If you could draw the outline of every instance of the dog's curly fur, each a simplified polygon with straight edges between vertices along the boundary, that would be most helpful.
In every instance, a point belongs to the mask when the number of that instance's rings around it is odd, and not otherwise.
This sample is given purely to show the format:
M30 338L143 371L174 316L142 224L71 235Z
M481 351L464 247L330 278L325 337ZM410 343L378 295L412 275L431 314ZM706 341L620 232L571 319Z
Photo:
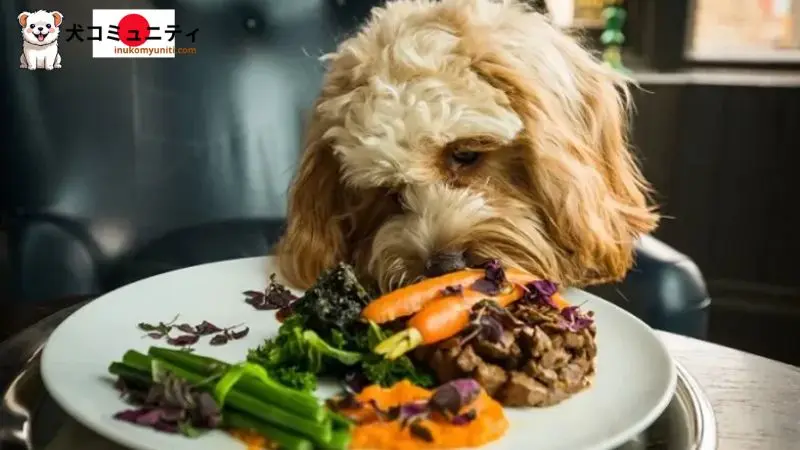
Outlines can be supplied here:
M310 286L323 269L346 260L386 290L416 280L423 272L426 260L435 252L464 251L471 265L492 258L566 285L583 285L621 279L632 264L634 239L654 229L659 217L647 203L649 188L626 144L629 91L626 78L598 62L570 37L550 25L544 17L517 1L467 0L398 0L376 9L360 33L342 43L335 53L326 56L329 68L315 108L299 170L289 192L288 227L277 248L279 266L286 279L301 289Z

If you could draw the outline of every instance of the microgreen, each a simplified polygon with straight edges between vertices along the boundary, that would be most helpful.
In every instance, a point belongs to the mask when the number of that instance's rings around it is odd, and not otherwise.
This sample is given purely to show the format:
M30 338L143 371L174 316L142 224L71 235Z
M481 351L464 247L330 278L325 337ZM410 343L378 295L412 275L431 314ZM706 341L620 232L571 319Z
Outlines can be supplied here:
M214 336L209 340L209 344L217 346L226 344L230 341L241 339L249 334L249 327L241 328L244 324L238 324L230 327L222 328L210 322L205 320L194 326L188 323L174 324L178 318L177 314L174 319L168 323L160 322L155 325L142 322L137 325L140 330L146 331L145 337L147 337L158 340L165 338L168 344L179 347L186 351L192 351L191 346L197 343L201 337L208 336ZM169 334L174 328L184 334L173 337Z
M270 274L270 283L263 292L250 290L243 293L245 296L245 302L249 304L258 310L280 310L289 307L299 298L293 294L284 286L276 281L276 274Z

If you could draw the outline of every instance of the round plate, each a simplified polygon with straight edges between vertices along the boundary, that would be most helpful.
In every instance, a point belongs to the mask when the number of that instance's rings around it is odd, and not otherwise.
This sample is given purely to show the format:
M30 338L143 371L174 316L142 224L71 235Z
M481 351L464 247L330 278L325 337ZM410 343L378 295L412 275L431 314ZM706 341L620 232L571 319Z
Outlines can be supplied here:
M149 346L163 343L147 337L135 326L140 322L167 322L179 315L178 322L198 323L207 320L221 327L244 323L251 328L246 338L216 347L207 344L207 337L196 346L196 352L233 363L243 360L248 350L275 334L279 325L271 311L257 311L243 301L242 291L263 289L268 275L275 270L271 258L250 258L202 265L160 275L131 284L104 295L73 314L53 332L43 352L41 367L44 384L62 408L85 426L123 445L142 450L238 450L245 446L223 432L212 432L196 439L162 433L114 420L111 415L127 407L112 386L113 380L106 370L109 364L120 359L129 348L146 352ZM582 291L570 290L565 295L572 302L595 312L598 335L597 375L591 388L556 406L540 409L506 409L511 424L507 436L485 448L511 450L534 447L538 450L602 450L621 445L649 426L665 409L675 390L676 370L668 351L650 328L638 319L610 303ZM333 395L336 386L321 386L320 396Z

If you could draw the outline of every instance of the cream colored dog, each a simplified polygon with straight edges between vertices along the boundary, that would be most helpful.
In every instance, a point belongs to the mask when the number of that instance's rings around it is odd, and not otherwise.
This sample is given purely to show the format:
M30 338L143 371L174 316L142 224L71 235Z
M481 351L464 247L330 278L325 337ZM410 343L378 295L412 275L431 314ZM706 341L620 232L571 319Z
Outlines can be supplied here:
M58 51L58 44L59 28L63 21L63 15L57 11L47 12L49 11L40 10L33 13L23 11L18 17L18 21L22 28L23 44L23 50L20 60L20 68L31 70L42 69L51 70L61 68L61 56Z
M432 275L494 259L561 284L582 285L620 279L632 265L634 240L655 228L659 216L647 204L648 186L627 146L628 79L597 61L575 41L521 2L509 0L397 0L374 10L367 25L325 58L329 65L306 137L306 147L289 196L287 229L276 250L282 272L296 287L308 287L322 271L341 261L353 263L360 273L386 290Z

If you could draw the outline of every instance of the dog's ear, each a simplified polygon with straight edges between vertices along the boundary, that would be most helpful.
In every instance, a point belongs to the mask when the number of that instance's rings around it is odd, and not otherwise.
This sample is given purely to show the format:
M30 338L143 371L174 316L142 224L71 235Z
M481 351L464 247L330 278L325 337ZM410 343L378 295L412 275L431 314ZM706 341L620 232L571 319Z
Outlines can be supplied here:
M56 27L59 27L63 22L63 14L57 11L54 11L51 13L54 18L54 23Z
M32 13L26 11L21 13L18 16L18 21L21 27L25 28L27 26L27 22L28 18L31 14Z
M296 288L309 288L322 272L340 261L347 259L348 253L345 233L343 229L345 188L340 180L340 165L329 142L323 136L324 128L314 119L308 132L306 144L297 173L289 190L288 199L287 227L276 248L278 264L283 276Z
M633 244L640 235L652 231L659 218L647 202L650 189L627 145L628 89L622 76L597 62L569 38L552 29L542 41L528 43L533 50L489 51L476 60L475 69L490 83L504 91L526 125L518 145L526 162L534 208L541 214L550 238L563 256L561 265L566 283L589 284L621 279L633 264ZM550 27L537 17L538 22L530 25ZM542 59L541 51L550 52Z

